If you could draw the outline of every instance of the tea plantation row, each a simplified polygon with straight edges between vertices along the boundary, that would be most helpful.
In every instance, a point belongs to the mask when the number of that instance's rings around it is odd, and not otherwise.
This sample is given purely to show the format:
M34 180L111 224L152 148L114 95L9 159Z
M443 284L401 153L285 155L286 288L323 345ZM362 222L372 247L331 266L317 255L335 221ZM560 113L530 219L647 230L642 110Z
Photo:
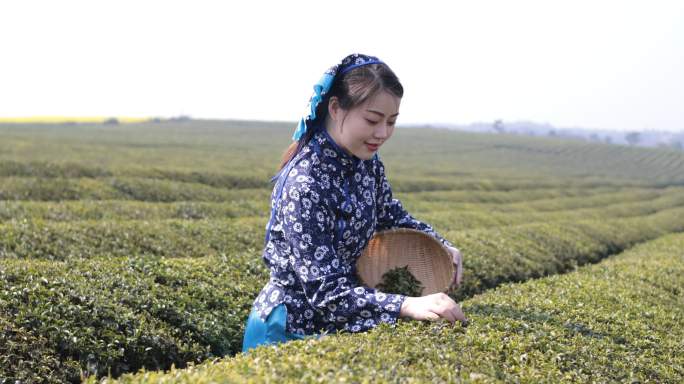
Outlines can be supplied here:
M244 180L248 183L265 181L273 172L281 153L291 141L291 132L296 123L197 120L186 122L145 123L114 126L92 124L63 125L57 124L0 124L0 169L7 168L1 175L37 175L92 176L102 175L177 178L183 180L197 180L224 186L226 180ZM630 147L583 142L561 138L521 136L508 134L493 135L424 128L399 128L380 154L391 172L390 178L398 188L429 188L451 189L464 181L461 189L482 190L502 182L515 189L526 183L532 185L545 184L551 179L577 179L592 183L604 183L619 179L624 183L641 182L662 185L684 182L684 153L674 150Z
M215 187L232 189L245 188L260 188L269 187L266 178L242 177L227 173L221 174L195 171L191 172L185 172L166 169L139 169L131 168L115 171L99 167L87 166L80 162L62 162L58 163L42 161L21 162L9 160L0 161L0 177L18 176L28 178L46 178L50 179L61 178L107 178L117 176L151 179L160 179L191 183L197 183Z
M512 192L490 192L466 193L459 191L442 192L400 193L395 194L412 214L455 212L459 214L470 212L488 212L480 218L484 219L490 214L518 212L528 214L562 210L614 206L623 206L627 203L643 202L658 207L670 207L680 204L684 195L684 187L671 187L662 189L647 188L643 189L604 190L598 189L552 190L523 190ZM265 216L269 211L270 191L255 189L251 190L234 191L227 202L188 201L158 202L127 200L81 200L47 201L7 200L0 202L0 221L27 219L41 219L55 221L131 219L135 220L224 218L228 217Z
M102 376L110 372L114 376L143 367L151 370L168 368L240 351L244 326L252 301L268 278L268 271L252 249L231 248L236 241L225 242L227 252L195 258L166 258L153 255L143 256L137 238L131 238L130 255L105 253L109 249L120 249L121 244L86 244L78 250L83 254L64 254L60 261L34 259L4 258L0 268L0 317L7 326L2 337L20 347L0 351L4 360L20 362L13 366L27 368L0 372L0 377L30 377L32 371L45 370L44 363L54 368L50 377L58 381L77 381L81 370ZM684 231L684 223L679 219L684 213L684 207L642 217L566 223L537 223L499 228L478 229L445 234L464 252L464 286L449 295L459 300L501 284L568 271L588 262L594 262L625 248L669 232ZM193 247L212 242L198 237L183 240L184 246ZM160 241L155 248L163 255L178 244ZM93 248L102 251L107 257L82 258ZM25 256L34 257L40 249L37 245ZM151 227L150 233L159 233L161 228Z
M61 178L15 177L0 178L0 200L25 200L48 201L77 200L132 200L166 202L193 200L219 202L229 201L235 197L247 195L250 190L257 189L270 192L272 185L266 182L268 178L264 178L264 184L257 187L253 186L236 189L230 189L193 182L185 182L162 179L154 179L133 177L83 178ZM635 181L616 183L606 181L586 184L581 181L567 182L558 181L524 185L516 185L517 181L492 181L482 180L449 182L438 180L431 183L398 177L391 180L394 192L449 191L493 191L531 190L562 188L564 184L570 188L646 188L655 186ZM666 185L656 188L666 188Z
M249 122L194 121L185 123L125 125L0 125L0 382L79 382L83 376L119 375L142 368L153 370L196 364L240 351L244 324L253 299L268 278L268 271L260 257L271 189L268 180L290 139L292 125ZM430 223L464 252L464 287L448 294L459 300L504 284L569 271L665 233L682 231L683 152L590 144L558 139L475 134L427 129L398 130L382 154L394 192L412 214ZM606 316L597 324L583 322L564 305L565 292L546 309L507 309L522 294L504 290L503 304L465 305L477 334L458 334L435 324L404 322L366 334L330 336L331 345L356 352L345 355L302 344L291 348L284 378L277 375L268 361L272 352L242 361L247 365L220 373L239 380L272 381L297 378L326 381L338 372L347 381L447 381L453 378L511 381L558 381L561 373L576 381L629 381L627 373L638 380L666 382L682 378L647 360L627 360L639 369L596 369L597 376L591 376L595 361L584 362L610 349L615 362L641 351L645 359L651 352L635 341L625 347L596 344L613 324L632 330L614 301L608 301ZM528 335L521 341L502 333L530 327L536 313L555 316L550 333ZM553 355L557 368L529 364L537 346ZM674 329L669 335L681 340L681 323L656 315L652 318ZM643 293L621 290L615 296L626 303ZM663 364L680 364L665 348L653 349L664 355ZM578 337L571 346L559 344L562 331ZM681 272L666 268L665 285L674 273L675 284L682 284ZM453 360L457 349L464 350L465 361ZM666 346L644 334L645 342ZM613 293L604 285L597 285L604 295ZM370 356L390 357L371 364ZM496 352L477 348L488 342ZM592 285L581 283L593 297ZM492 312L514 319L495 318Z
M55 222L39 220L25 220L0 223L0 257L43 258L57 260L76 257L123 256L142 254L175 257L200 257L250 249L258 253L263 247L264 228L268 219L263 217L247 217L245 218L201 220L133 220L121 221L99 220L85 220L65 222ZM480 228L486 231L497 226L514 226L538 222L552 223L557 222L577 223L586 221L599 223L611 220L627 220L635 225L651 222L652 217L673 217L682 211L683 195L630 206L617 205L586 211L580 210L576 211L540 214L519 214L489 215L485 212L461 215L457 212L448 212L416 216L441 229L454 244L459 244L464 234ZM677 231L677 219L666 219L658 224L664 232Z
M116 382L132 384L136 383L299 382L311 383L328 382L383 383L465 382L500 383L535 382L602 382L679 383L684 381L684 308L682 301L684 283L684 234L672 234L640 245L596 265L585 266L572 273L553 276L520 284L508 284L463 302L462 306L470 321L468 328L441 322L419 322L402 319L394 326L384 324L364 334L337 333L315 340L299 340L273 346L262 346L247 353L167 372L144 372L124 375ZM87 383L97 383L92 376Z
M175 181L125 177L121 178L94 179L84 178L60 178L8 177L0 179L0 200L24 200L47 201L78 200L133 200L163 202L186 201L200 201L223 202L247 198L254 195L254 188L233 189L219 188L197 183L188 183ZM256 188L257 193L269 195L266 188Z

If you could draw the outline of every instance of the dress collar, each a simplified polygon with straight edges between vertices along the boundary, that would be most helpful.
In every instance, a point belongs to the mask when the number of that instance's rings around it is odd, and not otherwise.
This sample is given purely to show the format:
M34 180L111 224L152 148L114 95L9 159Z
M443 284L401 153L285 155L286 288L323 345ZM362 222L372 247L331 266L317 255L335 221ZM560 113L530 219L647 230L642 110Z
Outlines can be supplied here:
M348 154L329 134L325 128L323 126L316 134L319 143L320 143L326 157L331 157L341 164L345 168L353 169L363 165L363 160L352 154ZM325 149L331 150L334 154L326 153Z

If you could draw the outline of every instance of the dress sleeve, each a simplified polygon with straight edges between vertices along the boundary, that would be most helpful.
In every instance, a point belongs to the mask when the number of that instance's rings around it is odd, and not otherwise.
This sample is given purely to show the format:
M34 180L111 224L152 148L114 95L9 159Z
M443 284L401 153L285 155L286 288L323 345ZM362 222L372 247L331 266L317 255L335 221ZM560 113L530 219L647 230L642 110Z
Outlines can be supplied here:
M336 219L335 212L332 208L332 199L327 197L331 192L318 187L318 183L310 176L300 174L294 177L288 177L282 208L284 238L292 252L288 262L294 270L309 304L323 317L336 325L336 329L342 329L352 332L363 332L375 327L382 322L392 324L399 318L401 306L407 296L380 292L375 289L360 285L350 261L340 255L334 247L334 236Z
M414 218L404 209L401 201L393 197L391 187L386 177L384 166L378 158L377 178L376 188L378 220L376 227L376 231L384 230L398 227L416 229L424 232L434 237L444 245L450 247L454 245L444 238L438 233L428 224Z

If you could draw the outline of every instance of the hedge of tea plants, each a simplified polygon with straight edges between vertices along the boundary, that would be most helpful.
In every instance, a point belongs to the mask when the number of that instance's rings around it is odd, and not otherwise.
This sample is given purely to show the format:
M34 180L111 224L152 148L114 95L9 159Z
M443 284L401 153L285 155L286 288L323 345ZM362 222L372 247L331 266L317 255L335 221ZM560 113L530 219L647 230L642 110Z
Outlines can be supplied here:
M167 372L142 372L121 376L117 382L126 383L305 382L602 382L677 383L684 381L684 306L681 301L684 287L684 234L671 234L640 245L600 263L583 267L572 273L552 276L517 284L507 284L463 302L462 307L470 321L466 328L444 322L421 322L402 319L394 326L384 324L366 333L356 334L344 333L332 334L317 340L299 340L277 345L261 346L247 353ZM87 382L97 382L92 376Z
M37 365L51 372L48 377L57 381L77 382L82 374L117 375L144 367L148 369L167 369L172 365L183 366L189 362L199 362L211 357L232 354L239 350L243 325L251 299L263 284L264 271L260 261L249 254L234 254L230 256L177 259L144 256L83 259L61 261L5 259L0 270L0 319L13 328L3 328L3 337L19 341L22 335L28 335L30 354L21 349L0 350L0 359L14 363L0 367L0 377L29 377Z
M246 319L253 300L269 276L261 257L271 189L267 179L274 173L282 151L290 142L291 126L271 123L195 121L186 123L123 125L0 125L0 369L0 382L78 382L87 377L117 376L140 369L161 370L190 366L239 353ZM466 276L463 287L448 294L459 300L505 284L571 271L666 233L682 231L682 189L684 185L684 153L581 143L562 140L405 129L384 150L383 157L394 191L411 213L428 222L463 251ZM415 323L405 323L404 333L419 338ZM490 377L487 371L472 371L474 379ZM412 365L410 355L397 363Z
M264 212L268 212L270 200L268 194L260 190L252 190L250 197L240 198L236 197L224 202L183 201L166 203L125 200L76 200L55 202L35 201L0 201L0 222L14 220L46 220L54 222L59 222L83 220L153 220L182 219L186 220L240 218L254 216L264 216Z
M129 255L106 253L105 256L78 254L73 248L85 252L96 245L72 248L72 250L50 260L27 251L23 257L5 257L0 267L0 315L10 325L42 341L41 356L51 356L64 368L54 370L54 376L67 381L77 381L73 367L79 366L79 374L114 376L144 368L150 370L180 367L240 351L244 324L253 300L268 278L268 272L254 249L232 248L227 252L202 257L164 257L173 255L174 246L184 250L184 242L166 244L164 255L144 254L132 239ZM462 287L448 294L458 300L506 283L574 270L578 265L596 261L625 248L669 232L684 230L684 208L667 210L656 214L637 218L619 218L605 221L586 220L576 223L543 223L446 233L463 250L465 274ZM196 238L188 243L202 244L202 237ZM13 354L8 359L21 359Z
M52 178L30 177L8 177L0 179L0 200L62 201L67 200L131 200L161 202L188 201L200 201L223 202L246 196L253 196L254 190L258 189L263 194L268 184L264 183L262 188L248 188L230 189L191 182L133 177L87 178Z
M451 232L446 232L445 236L460 249L468 266L464 268L463 284L457 291L449 293L459 300L506 282L522 281L551 274L566 272L586 263L596 262L610 255L626 249L638 243L650 240L668 233L684 232L684 221L680 220L684 213L684 208L673 208L645 216L599 220L583 220L568 222L535 223L511 226Z
M45 200L0 200L0 221L15 219L32 219L39 218L56 221L64 221L90 219L157 219L180 218L186 219L234 217L261 215L268 211L271 189L243 189L237 190L222 191L226 200L217 202L193 200L164 202L152 201L88 199L84 200L58 199L64 192L60 191ZM435 210L443 210L447 204L450 209L461 211L475 209L482 207L488 210L504 210L503 205L511 206L507 211L525 209L517 207L528 201L542 200L569 199L568 203L556 202L562 207L566 204L574 206L588 206L594 198L603 195L608 198L614 196L616 202L625 197L625 202L659 197L663 192L652 188L622 190L617 192L615 188L605 189L585 189L576 187L571 189L531 189L517 192L485 191L474 193L465 191L402 193L397 193L401 200L411 207L412 212L420 213ZM570 197L584 198L574 204ZM526 211L533 209L528 207Z
M64 220L48 220L28 217L27 213L37 213L38 208L27 203L10 206L6 203L0 205L0 212L24 212L25 216L0 223L0 257L24 257L60 260L71 257L120 256L139 254L150 254L175 257L198 257L223 253L229 253L233 250L249 248L257 250L263 246L264 228L267 218L262 215L257 217L178 219L163 219L155 216L176 215L179 211L200 216L220 216L217 212L225 212L225 204L197 206L191 203L154 204L135 202L118 206L112 203L94 206L92 202L73 202L69 208L60 208L57 203L42 203L42 212L61 217L86 216L113 216L131 214L140 210L153 217L127 220L96 219ZM460 238L469 230L480 228L507 227L530 223L566 222L573 223L589 220L602 221L623 218L632 218L636 220L654 215L667 216L669 211L676 212L684 203L684 191L674 190L655 198L642 201L581 209L563 209L559 211L489 212L483 207L462 212L446 209L441 212L432 211L415 216L431 224L442 232L453 232L455 237L452 242L461 242Z
M653 196L645 195L643 200L632 200L632 196L625 196L625 203L618 200L612 200L603 204L594 204L594 196L585 198L581 203L570 198L561 200L553 205L547 203L544 208L540 208L542 201L532 201L529 205L524 203L500 204L502 205L484 204L462 208L454 207L450 204L441 203L446 207L441 210L434 208L428 211L410 209L413 215L441 230L461 230L474 228L507 226L525 223L538 222L564 221L569 222L590 219L601 220L611 218L643 216L672 208L684 206L684 188L676 188L664 194Z
M174 218L187 219L263 216L269 212L270 190L260 189L222 191L226 201L216 202L196 200L163 202L155 201L123 200L100 200L96 199L47 201L25 200L0 200L0 221L27 219L43 219L53 221L135 219L170 219ZM460 191L433 193L397 193L397 196L413 214L448 211L461 213L471 211L477 211L489 213L531 213L537 210L550 211L583 208L596 208L632 202L648 202L680 196L684 188L673 187L666 189L640 188L625 188L619 191L598 189L555 190L523 190L512 192L489 191L476 193Z
M240 121L195 120L186 122L139 123L114 126L95 124L0 124L0 161L11 161L23 164L47 162L62 164L79 164L85 174L98 174L101 169L117 176L141 176L161 170L186 176L195 173L261 180L272 174L282 152L291 142L293 122L287 123ZM390 178L400 184L405 181L420 189L429 182L451 186L466 181L463 185L468 189L503 183L515 188L524 183L541 184L561 179L576 178L591 183L604 183L618 179L622 182L643 182L665 185L684 182L684 152L660 148L636 148L561 138L522 136L509 134L491 135L423 127L399 129L385 146L381 155L393 173Z
M0 257L36 258L55 260L110 256L151 255L174 257L200 257L232 253L244 250L256 251L256 247L263 247L266 220L260 217L217 220L135 220L126 221L88 220L69 222L53 222L38 220L8 222L0 225Z

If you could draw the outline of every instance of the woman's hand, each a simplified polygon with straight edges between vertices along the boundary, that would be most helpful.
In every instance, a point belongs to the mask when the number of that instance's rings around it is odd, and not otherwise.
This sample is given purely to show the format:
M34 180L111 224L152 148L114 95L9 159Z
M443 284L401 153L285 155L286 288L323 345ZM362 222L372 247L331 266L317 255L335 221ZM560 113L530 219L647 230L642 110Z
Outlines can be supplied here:
M408 317L417 320L428 320L433 321L442 318L447 320L453 324L458 320L463 324L468 322L465 316L457 303L450 297L444 293L436 293L430 295L419 297L406 297L400 309L400 317Z
M463 271L462 264L462 257L461 253L457 248L451 247L447 247L452 256L452 261L456 269L452 283L450 285L449 289L458 288L461 283Z

